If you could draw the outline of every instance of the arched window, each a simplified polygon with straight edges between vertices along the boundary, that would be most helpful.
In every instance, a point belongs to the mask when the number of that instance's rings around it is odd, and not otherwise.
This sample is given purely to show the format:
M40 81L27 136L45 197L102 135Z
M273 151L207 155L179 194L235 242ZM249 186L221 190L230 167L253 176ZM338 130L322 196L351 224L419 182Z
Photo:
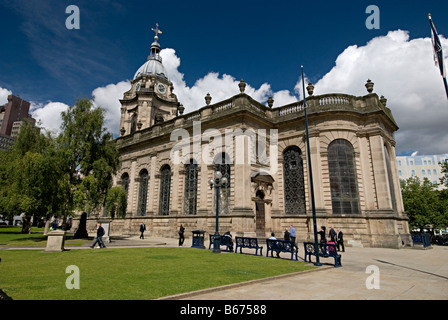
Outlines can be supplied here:
M131 134L135 132L137 127L137 113L134 113L131 120L131 130L130 132Z
M145 216L146 214L147 199L148 187L148 172L146 169L142 170L139 176L139 198L138 202L137 215L140 216Z
M160 190L159 188L160 193L159 214L160 215L169 215L170 190L171 178L171 170L169 165L164 165L161 171Z
M227 177L227 183L223 185L220 189L220 195L219 204L220 214L226 214L230 213L230 193L231 177L230 160L229 156L225 153L221 153L216 157L214 162L215 164L215 172L220 171L223 177Z
M124 173L121 178L122 183L121 183L126 193L128 193L129 189L129 177L128 173Z
M185 214L194 215L196 214L197 196L198 171L198 169L195 160L191 159L185 166L185 195L184 210Z
M302 151L297 146L293 146L286 149L283 154L283 168L284 188L285 210L285 214L306 214L305 194L303 166Z
M359 213L359 199L353 146L347 140L341 139L336 139L328 147L328 159L332 207L334 214L355 214Z

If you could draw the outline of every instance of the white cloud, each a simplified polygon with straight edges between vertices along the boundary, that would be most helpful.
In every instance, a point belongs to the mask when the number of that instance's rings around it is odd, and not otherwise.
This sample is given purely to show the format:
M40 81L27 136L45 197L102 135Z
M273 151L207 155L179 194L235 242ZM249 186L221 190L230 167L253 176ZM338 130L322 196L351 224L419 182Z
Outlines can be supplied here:
M374 90L379 96L384 95L388 100L387 104L400 128L396 134L397 152L410 152L418 150L420 154L447 153L448 132L445 128L448 117L448 104L439 70L434 64L431 40L429 37L410 40L408 32L399 30L389 32L386 36L374 38L363 46L354 45L347 48L336 58L335 65L328 73L315 83L314 95L330 93L344 93L359 96L367 94L364 84L370 78L375 84ZM179 71L180 61L174 49L162 49L161 54L164 65L174 86L174 92L186 109L185 112L191 112L205 105L204 97L208 92L212 97L212 104L239 94L239 80L230 75L211 72L196 81L191 88L186 85L183 74ZM119 100L130 87L129 80L97 88L92 92L94 104L106 109L106 127L117 136L121 113ZM264 83L257 89L247 84L245 92L257 101L264 103L270 95L274 98L274 108L302 99L302 87L301 76L299 76L293 93L287 90L273 92L269 83ZM49 102L45 104L32 104L32 113L34 117L41 120L44 127L52 129L60 129L60 112L67 109L67 105L57 102ZM0 88L0 102L5 99L12 91ZM442 43L448 51L448 40L442 37ZM304 84L308 84L307 75Z
M38 103L31 102L30 113L32 116L37 121L39 126L54 133L58 133L60 129L62 123L61 112L66 111L69 106L65 104L60 102L56 102Z
M0 88L0 105L3 105L7 103L8 102L7 98L9 94L10 95L13 93L9 90L4 88Z
M131 88L131 85L129 81L122 81L116 84L110 84L104 87L100 87L95 89L92 93L94 106L95 105L105 109L105 127L113 134L117 135L119 131L120 120L121 116L121 105L119 99L123 99L123 94Z
M209 93L212 98L212 103L216 103L229 98L240 93L238 85L241 79L236 79L230 75L224 74L221 76L215 72L210 72L202 78L198 79L192 87L188 87L185 82L183 74L179 71L180 63L180 59L176 54L174 49L169 48L161 50L162 61L173 84L174 88L174 92L177 96L178 100L185 106L185 113L193 111L205 106L205 96ZM266 83L262 84L260 88L256 89L246 83L245 93L249 95L256 100L261 102L265 102L269 96L273 94L270 85Z
M315 95L337 92L358 95L368 94L364 86L367 79L371 79L375 84L374 90L379 96L384 95L388 100L387 105L391 110L397 123L400 128L395 135L397 152L406 152L418 150L422 154L433 154L446 153L448 144L448 130L446 130L446 122L448 118L448 103L439 69L434 65L432 44L430 38L421 38L409 40L409 35L407 31L398 30L389 32L386 36L374 38L364 46L350 46L341 53L336 60L335 66L321 79L315 85ZM448 51L448 40L442 38L442 44Z

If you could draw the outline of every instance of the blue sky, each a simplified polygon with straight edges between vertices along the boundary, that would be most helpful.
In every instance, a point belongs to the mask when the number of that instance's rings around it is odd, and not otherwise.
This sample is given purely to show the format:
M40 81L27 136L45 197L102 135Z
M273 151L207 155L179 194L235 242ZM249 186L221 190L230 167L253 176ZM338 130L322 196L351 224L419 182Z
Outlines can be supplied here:
M53 101L70 106L79 97L91 97L95 89L111 87L131 79L136 71L146 60L154 35L151 29L158 23L163 33L158 37L162 48L173 48L180 63L176 68L187 88L193 88L199 80L206 80L208 75L215 73L220 80L225 74L238 81L242 78L255 90L262 91L263 84L269 84L269 94L287 90L289 96L300 98L295 88L300 76L300 65L304 66L307 78L314 83L321 83L321 89L329 86L324 80L335 74L338 58L346 58L350 51L363 54L373 47L372 39L388 37L410 50L415 46L426 45L412 40L430 38L430 31L427 14L431 12L439 34L448 35L448 3L440 0L414 1L365 1L355 0L333 1L112 1L105 0L85 1L68 1L0 0L0 31L2 42L0 53L0 87L33 103L38 109ZM448 103L440 98L445 96L442 80L436 68L422 67L434 83L430 97L437 97L435 110L426 110L429 114L427 122L409 125L405 116L400 122L401 109L405 109L403 95L396 94L401 87L396 71L383 80L383 76L390 68L387 63L396 64L391 56L384 52L385 65L379 58L377 68L365 67L372 74L345 73L358 80L359 88L349 81L346 87L338 87L335 83L343 82L343 72L333 79L333 87L355 95L365 94L364 82L370 77L385 92L400 128L407 133L397 137L397 153L404 154L416 151L423 153L435 153L448 152L448 148L441 145L430 148L423 138L436 139L448 146L448 135L440 139L434 131L425 130L431 119L440 117ZM80 30L69 30L64 26L68 16L65 12L67 5L78 5L80 12ZM367 5L377 5L380 11L380 30L366 29ZM390 31L404 30L409 38L390 36ZM426 77L416 71L414 80L426 81ZM428 101L428 96L410 98L410 101ZM381 58L382 50L375 46L375 55ZM432 54L429 50L428 59L433 65ZM377 76L374 70L384 68ZM416 62L410 57L409 66ZM364 65L356 66L362 71ZM417 133L413 139L410 132ZM268 94L261 94L263 100ZM325 93L332 92L331 87ZM420 110L416 103L415 110Z

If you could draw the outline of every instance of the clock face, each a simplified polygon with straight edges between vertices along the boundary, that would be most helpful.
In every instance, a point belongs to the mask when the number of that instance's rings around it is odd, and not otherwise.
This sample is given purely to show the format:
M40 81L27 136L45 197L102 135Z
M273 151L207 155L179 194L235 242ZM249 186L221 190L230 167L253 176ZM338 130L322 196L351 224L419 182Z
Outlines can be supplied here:
M157 86L157 90L162 94L164 94L166 91L166 86L162 83L158 83Z

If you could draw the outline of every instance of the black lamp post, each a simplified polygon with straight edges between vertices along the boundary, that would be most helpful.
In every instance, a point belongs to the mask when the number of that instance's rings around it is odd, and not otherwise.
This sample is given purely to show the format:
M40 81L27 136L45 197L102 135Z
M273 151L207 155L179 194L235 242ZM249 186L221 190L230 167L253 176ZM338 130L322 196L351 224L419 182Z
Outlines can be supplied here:
M303 65L301 68L302 77L302 81L304 100L304 110L306 130L307 150L307 158L309 171L310 189L312 209L313 218L314 236L314 245L316 256L316 261L313 265L319 266L323 265L320 262L319 255L318 238L317 233L316 212L315 208L314 189L312 172L311 157L309 141L308 122L307 111L305 91L304 78Z
M214 175L214 179L210 179L209 182L210 188L213 189L213 186L216 190L216 228L214 237L214 245L213 252L216 253L221 253L220 246L219 224L219 193L220 189L223 185L227 184L227 179L226 177L222 177L222 173L220 171L216 171Z

